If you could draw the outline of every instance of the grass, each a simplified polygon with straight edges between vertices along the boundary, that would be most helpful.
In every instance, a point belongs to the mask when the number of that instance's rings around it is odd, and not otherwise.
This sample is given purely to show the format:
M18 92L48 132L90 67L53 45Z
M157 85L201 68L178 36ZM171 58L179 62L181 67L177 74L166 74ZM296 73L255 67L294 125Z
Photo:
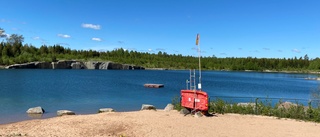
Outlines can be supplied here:
M304 106L303 104L299 104L298 102L293 103L286 108L280 105L284 102L279 101L276 105L272 106L271 101L266 99L265 101L255 102L256 103L251 102L246 105L239 105L236 103L230 103L221 99L217 99L211 102L210 103L210 107L209 112L212 112L222 114L229 113L246 114L261 115L268 116L272 116L280 118L286 118L300 120L307 121L320 122L320 108L315 108L311 106L310 102L308 106ZM255 104L256 105L251 105L251 104Z
M281 100L273 106L271 100L267 99L253 102L246 103L241 105L237 103L230 101L229 102L218 98L208 103L210 104L209 105L209 113L216 113L220 114L231 113L242 114L246 115L247 114L256 115L273 116L279 118L284 118L300 120L307 121L317 122L320 123L320 107L312 107L311 102L306 106L298 102L291 103L285 107L284 106L282 101ZM179 111L183 108L180 103L180 98L175 96L172 100L172 104L174 105L174 109L178 110Z

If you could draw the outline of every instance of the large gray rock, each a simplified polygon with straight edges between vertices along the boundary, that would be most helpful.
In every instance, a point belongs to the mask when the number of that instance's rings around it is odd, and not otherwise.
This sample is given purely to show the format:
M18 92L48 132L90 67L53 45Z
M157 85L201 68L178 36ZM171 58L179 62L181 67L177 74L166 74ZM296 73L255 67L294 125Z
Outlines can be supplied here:
M174 109L174 105L172 104L167 104L167 105L164 110L165 111L170 111Z
M57 112L57 116L70 115L74 115L76 114L72 111L68 110L58 110Z
M284 102L278 105L278 109L283 109L281 108L285 109L288 109L292 107L297 107L298 105L294 103L290 102L286 102L288 101Z
M183 108L180 110L180 114L182 114L186 115L191 114L191 111L185 108Z
M203 116L203 114L199 111L195 113L194 116L194 117L199 118Z
M38 106L38 107L29 108L26 112L26 113L31 114L43 114L45 111L42 107Z
M146 104L142 104L141 110L156 110L156 107L152 105Z
M101 108L101 110L100 108L98 112L101 113L110 112L114 112L114 109L110 108Z

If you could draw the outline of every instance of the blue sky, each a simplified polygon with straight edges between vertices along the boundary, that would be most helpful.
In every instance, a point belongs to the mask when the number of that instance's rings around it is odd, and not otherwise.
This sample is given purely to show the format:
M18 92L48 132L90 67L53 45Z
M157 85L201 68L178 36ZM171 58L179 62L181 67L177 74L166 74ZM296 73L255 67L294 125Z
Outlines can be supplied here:
M142 52L158 53L160 51L170 54L177 54L197 56L195 41L198 32L200 36L200 48L203 56L232 57L284 58L301 57L308 54L309 58L320 57L320 0L314 0L2 0L0 11L0 27L4 29L7 34L22 34L25 38L25 43L31 44L35 46L59 44L72 49L90 49L102 51L120 48Z

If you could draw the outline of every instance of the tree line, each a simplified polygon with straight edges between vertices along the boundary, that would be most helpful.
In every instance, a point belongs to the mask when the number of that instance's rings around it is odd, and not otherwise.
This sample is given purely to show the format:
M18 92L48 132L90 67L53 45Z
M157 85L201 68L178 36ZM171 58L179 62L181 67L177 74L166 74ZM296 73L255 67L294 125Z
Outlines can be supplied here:
M29 44L23 44L24 39L22 35L14 34L6 38L6 42L2 41L0 44L0 65L7 65L38 61L53 62L60 60L80 60L84 61L88 60L105 61L111 61L126 64L133 64L143 66L147 68L157 68L180 69L198 69L198 57L190 56L184 56L180 54L170 54L160 51L158 53L154 53L131 51L125 50L121 48L110 51L103 51L103 52L92 50L77 50L68 48L57 44L52 46L42 45L39 48ZM278 71L320 71L320 58L310 59L307 54L303 57L285 58L267 58L245 57L240 58L234 57L220 58L214 57L201 57L201 68L205 70L235 70L239 71L244 70L250 70L261 71L265 70ZM0 27L0 36L5 37L2 30Z

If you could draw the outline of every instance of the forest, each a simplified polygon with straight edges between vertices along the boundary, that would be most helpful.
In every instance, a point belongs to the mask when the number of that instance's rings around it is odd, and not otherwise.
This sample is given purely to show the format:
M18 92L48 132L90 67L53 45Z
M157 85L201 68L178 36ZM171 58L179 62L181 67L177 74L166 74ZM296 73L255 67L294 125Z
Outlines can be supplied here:
M121 48L110 51L80 50L72 49L58 45L49 46L45 45L40 46L39 48L29 44L23 44L24 39L23 35L13 34L9 36L3 35L4 30L0 28L0 34L1 38L7 40L0 43L0 66L38 61L53 62L60 60L78 60L85 61L89 60L100 61L111 61L124 64L132 64L142 66L146 68L156 68L179 69L194 69L198 68L198 57L190 56L184 56L180 54L168 54L165 52L159 51L158 53L154 53L131 51L125 50ZM240 58L236 57L218 58L214 56L212 57L201 57L201 69L206 70L228 70L241 71L245 70L262 71L283 71L316 72L320 71L320 58L310 59L307 54L302 57L284 58L267 58L245 57Z

